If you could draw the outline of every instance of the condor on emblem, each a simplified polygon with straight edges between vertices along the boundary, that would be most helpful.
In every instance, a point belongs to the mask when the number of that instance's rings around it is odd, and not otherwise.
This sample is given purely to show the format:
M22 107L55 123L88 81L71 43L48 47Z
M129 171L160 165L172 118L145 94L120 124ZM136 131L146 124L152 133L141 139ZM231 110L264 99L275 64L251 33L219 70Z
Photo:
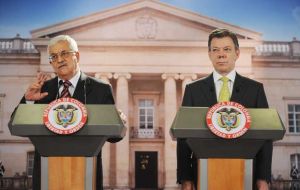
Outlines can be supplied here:
M50 103L44 111L43 117L44 123L49 130L55 133L64 135L71 134L75 133L83 127L87 120L87 110L85 106L79 101L75 99L71 98L60 98Z
M218 136L222 138L228 139L237 138L245 134L250 127L251 119L250 115L248 111L245 107L238 103L234 102L221 102L217 104L216 104L209 109L207 113L206 118L207 125L211 132Z

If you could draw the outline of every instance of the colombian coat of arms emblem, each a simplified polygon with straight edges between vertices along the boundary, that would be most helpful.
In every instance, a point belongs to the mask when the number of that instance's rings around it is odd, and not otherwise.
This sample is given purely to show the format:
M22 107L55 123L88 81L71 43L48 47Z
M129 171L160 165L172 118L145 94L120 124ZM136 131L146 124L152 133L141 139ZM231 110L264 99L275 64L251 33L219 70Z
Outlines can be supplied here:
M250 127L251 119L251 117L248 111L245 107L238 103L234 102L220 102L211 107L208 111L206 117L207 125L211 132L220 137L227 139L237 138L245 134Z
M43 117L44 123L49 130L55 133L65 135L74 133L78 131L83 127L87 120L87 110L85 106L79 101L75 99L71 98L60 98L50 103L44 111Z

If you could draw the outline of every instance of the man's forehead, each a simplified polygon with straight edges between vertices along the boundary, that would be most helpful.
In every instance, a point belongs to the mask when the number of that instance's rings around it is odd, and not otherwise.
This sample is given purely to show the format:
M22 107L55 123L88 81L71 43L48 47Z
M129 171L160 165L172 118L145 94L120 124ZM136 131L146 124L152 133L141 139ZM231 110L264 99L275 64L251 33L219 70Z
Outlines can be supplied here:
M63 51L69 51L70 49L68 41L58 41L58 42L50 46L49 47L49 52L51 53L55 53Z
M229 37L225 37L221 38L213 38L211 42L211 46L214 47L223 47L234 46L234 44L233 40Z

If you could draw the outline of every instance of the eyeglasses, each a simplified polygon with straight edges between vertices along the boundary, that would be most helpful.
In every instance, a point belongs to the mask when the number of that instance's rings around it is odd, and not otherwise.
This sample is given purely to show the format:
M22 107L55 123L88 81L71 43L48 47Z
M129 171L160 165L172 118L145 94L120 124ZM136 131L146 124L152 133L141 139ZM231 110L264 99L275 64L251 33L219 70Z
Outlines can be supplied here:
M64 59L66 59L71 55L69 54L77 52L75 51L62 51L62 52L55 54L50 55L49 57L49 61L52 62L57 62L59 57L59 56Z

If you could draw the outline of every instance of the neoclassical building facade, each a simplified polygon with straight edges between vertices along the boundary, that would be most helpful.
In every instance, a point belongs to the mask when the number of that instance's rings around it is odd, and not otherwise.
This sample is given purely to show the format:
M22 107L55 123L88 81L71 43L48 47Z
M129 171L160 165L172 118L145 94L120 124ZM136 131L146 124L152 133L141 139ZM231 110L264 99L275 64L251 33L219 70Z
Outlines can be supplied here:
M47 45L51 37L61 34L67 34L71 36L78 42L80 53L80 66L82 71L90 75L110 83L113 89L117 107L127 115L128 120L126 137L120 142L116 144L105 143L102 151L103 157L104 185L111 188L142 188L149 187L171 189L177 189L176 178L176 141L172 140L169 130L177 110L180 106L185 86L189 82L208 75L212 72L213 68L208 57L207 41L210 31L216 28L228 28L237 34L240 42L241 54L236 64L236 70L241 74L262 82L265 88L270 107L277 109L287 130L284 140L274 143L273 174L276 179L279 175L288 180L291 165L296 164L300 169L300 42L296 38L289 42L263 41L262 34L256 32L172 6L153 0L141 0L103 11L31 31L32 38L23 40L20 36L10 39L0 39L0 157L6 168L5 176L13 176L17 172L21 174L31 175L34 148L28 139L11 136L7 124L13 111L30 83L34 81L37 72L45 72L55 76L48 60Z

